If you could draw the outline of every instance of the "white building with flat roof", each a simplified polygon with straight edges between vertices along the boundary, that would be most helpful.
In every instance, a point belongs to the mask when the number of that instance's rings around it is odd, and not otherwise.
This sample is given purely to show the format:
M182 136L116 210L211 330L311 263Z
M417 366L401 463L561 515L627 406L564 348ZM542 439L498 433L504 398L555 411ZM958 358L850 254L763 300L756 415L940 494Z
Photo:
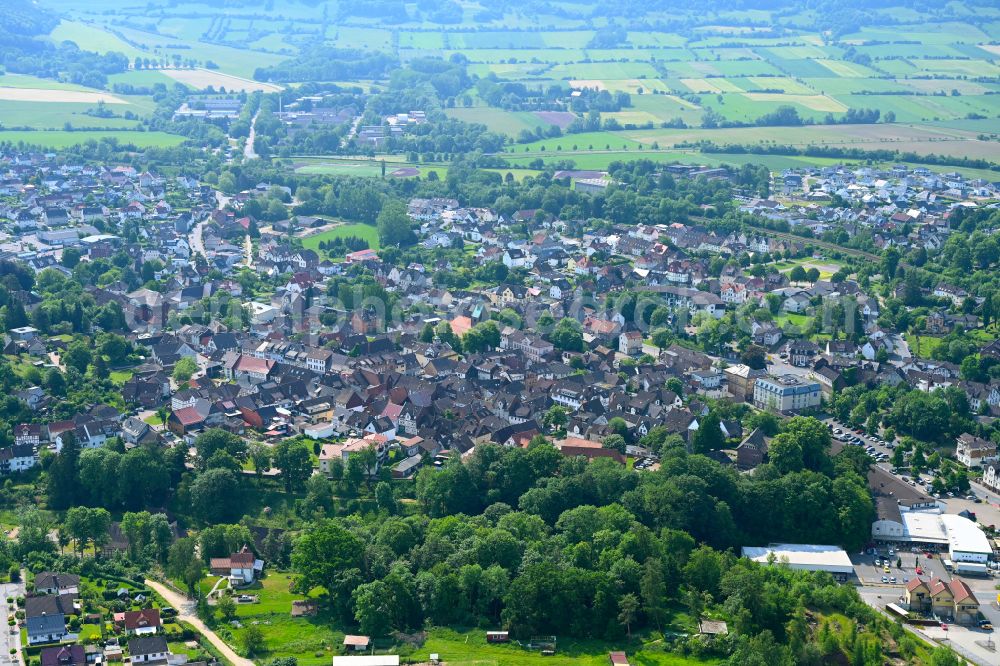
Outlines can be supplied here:
M944 514L940 517L947 534L950 559L954 562L986 563L992 556L993 552L989 540L981 528L974 522L960 515Z
M774 562L780 564L786 564L793 569L812 571L823 571L833 574L849 576L854 574L854 569L847 552L837 546L827 545L797 544L772 544L765 547L747 546L742 548L742 556L763 564L771 563L772 555Z

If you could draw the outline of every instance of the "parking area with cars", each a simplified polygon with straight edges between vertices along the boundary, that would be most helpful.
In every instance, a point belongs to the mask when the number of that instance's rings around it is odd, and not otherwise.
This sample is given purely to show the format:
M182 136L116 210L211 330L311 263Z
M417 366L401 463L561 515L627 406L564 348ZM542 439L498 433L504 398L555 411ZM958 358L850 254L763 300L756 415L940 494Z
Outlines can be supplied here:
M932 578L937 577L946 579L950 577L940 553L914 547L897 549L895 546L883 546L871 548L862 553L851 557L858 578L864 585L897 586L901 589L912 577Z

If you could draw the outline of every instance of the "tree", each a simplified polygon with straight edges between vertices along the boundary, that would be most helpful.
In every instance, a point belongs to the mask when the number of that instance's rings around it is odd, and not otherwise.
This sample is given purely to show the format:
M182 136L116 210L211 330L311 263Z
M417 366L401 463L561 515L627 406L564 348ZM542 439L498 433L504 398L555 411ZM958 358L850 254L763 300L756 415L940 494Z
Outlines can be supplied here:
M265 445L258 442L253 442L249 448L249 457L253 465L258 480L266 470L270 468L271 462L271 450Z
M392 627L392 613L389 605L391 596L387 585L380 580L357 586L352 596L355 607L355 617L362 632L367 635L376 637L388 634Z
M623 455L626 453L626 448L627 448L625 439L621 435L613 434L604 438L602 445L603 448L617 451Z
M710 412L700 423L692 439L692 451L696 453L706 453L721 449L725 444L725 437L722 431L720 418L716 413Z
M74 368L82 374L85 373L92 360L92 352L89 344L83 340L77 339L69 345L62 359L67 366Z
M564 406L558 405L552 405L543 416L543 424L548 428L550 432L562 430L568 422L568 413Z
M380 511L384 511L389 514L395 514L397 506L392 487L390 483L383 481L375 485L375 492L376 504Z
M392 200L386 202L379 213L376 222L381 246L385 247L394 246L406 246L411 245L416 241L416 237L411 227L411 221L402 202Z
M190 487L191 507L197 517L208 523L225 522L242 514L242 489L238 475L229 469L216 468L205 471L198 475Z
M765 348L756 344L752 344L745 349L741 355L741 361L753 369L764 369L767 365L767 352Z
M631 625L635 622L639 605L639 601L636 595L630 593L622 596L619 601L619 606L618 621L626 627L629 638L631 638Z
M336 521L326 520L317 523L295 541L292 556L292 567L299 575L299 589L308 590L318 586L325 587L328 591L336 590L344 572L360 565L360 556L364 549L359 540Z
M563 318L556 325L550 337L552 344L557 348L563 351L575 351L580 352L584 351L582 327L576 320L569 318Z
M252 624L243 629L242 642L244 653L249 657L259 654L264 650L265 646L264 636L260 628Z
M901 257L899 250L893 245L886 249L883 253L880 266L880 272L885 276L887 280L891 280L895 278L896 273Z
M62 250L61 264L65 267L71 269L75 268L79 263L81 259L81 252L78 248L70 247Z
M800 265L795 265L789 273L789 277L790 281L795 282L803 282L807 280L806 272L804 268Z
M643 566L643 574L640 583L640 593L643 611L649 621L659 629L665 619L667 610L666 603L667 593L662 560L650 557Z
M299 489L312 473L311 451L305 442L299 441L283 440L274 447L273 460L274 464L279 470L283 479L286 492L290 492L294 489Z
M203 468L216 452L220 450L225 451L238 460L246 459L247 447L246 442L237 435L218 428L210 428L196 438L195 446Z
M49 508L57 510L67 509L76 503L78 486L77 481L79 458L79 449L75 436L71 430L62 435L62 447L49 467L47 473L47 496Z
M783 474L801 471L804 467L803 458L803 452L801 444L788 434L782 433L773 439L768 448L768 455L770 463Z
M229 622L235 618L237 610L236 605L231 596L223 594L218 600L216 604L216 609L222 617L224 621Z
M194 596L196 587L202 576L201 563L196 554L196 539L189 537L184 537L171 544L167 558L166 573L172 578L183 580L188 589L189 596Z
M183 357L175 364L172 377L177 384L183 384L189 381L194 374L198 370L198 366L195 360L189 357Z

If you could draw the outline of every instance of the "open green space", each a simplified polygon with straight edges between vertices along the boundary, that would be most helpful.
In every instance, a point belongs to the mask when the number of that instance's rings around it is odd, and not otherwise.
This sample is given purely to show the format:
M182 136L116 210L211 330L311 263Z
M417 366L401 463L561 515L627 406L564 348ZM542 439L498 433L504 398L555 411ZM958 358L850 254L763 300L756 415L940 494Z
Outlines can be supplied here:
M935 350L943 344L943 338L926 335L917 335L910 333L906 333L904 338L909 346L910 352L914 357L927 358L931 358Z
M666 652L656 646L645 646L638 638L627 645L617 645L595 640L571 640L558 637L556 653L550 656L542 655L540 651L531 651L514 644L486 644L484 630L458 631L449 629L435 628L430 631L428 639L420 649L415 650L411 656L426 658L432 653L438 653L441 659L449 664L472 665L491 664L497 666L527 666L548 664L554 666L607 666L609 651L625 649L632 663L651 666L693 666L697 664L715 664L720 662L709 660L700 660Z
M65 148L91 141L99 141L103 139L113 139L122 144L134 145L138 148L169 147L181 144L186 138L162 132L116 131L88 131L0 131L0 142L21 143L55 149Z
M303 238L303 246L308 249L318 250L321 242L326 242L336 238L357 237L366 241L371 249L379 249L378 231L373 225L360 224L344 224Z

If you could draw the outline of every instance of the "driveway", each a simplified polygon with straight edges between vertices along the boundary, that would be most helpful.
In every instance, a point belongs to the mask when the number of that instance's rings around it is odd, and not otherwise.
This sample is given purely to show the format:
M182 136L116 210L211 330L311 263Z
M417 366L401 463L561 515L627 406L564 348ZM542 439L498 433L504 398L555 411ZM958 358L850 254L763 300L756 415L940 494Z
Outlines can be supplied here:
M4 624L4 628L0 633L0 666L15 666L21 664L20 639L20 632L17 626L11 628ZM9 597L16 598L25 595L25 587L23 582L9 583L0 584L0 594L8 614L15 612L16 604L7 605L5 600ZM16 652L11 654L12 648Z
M147 578L145 584L161 596L164 600L178 611L178 617L192 625L208 639L210 643L230 661L235 666L254 666L254 662L240 656L224 641L213 631L204 624L195 614L195 602L176 592L162 584Z

